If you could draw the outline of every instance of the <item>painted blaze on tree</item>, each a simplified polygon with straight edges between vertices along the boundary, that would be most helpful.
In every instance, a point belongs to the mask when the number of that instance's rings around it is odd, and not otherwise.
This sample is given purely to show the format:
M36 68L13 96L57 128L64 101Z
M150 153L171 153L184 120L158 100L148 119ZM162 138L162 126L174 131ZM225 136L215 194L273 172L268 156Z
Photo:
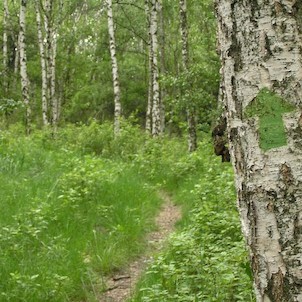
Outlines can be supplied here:
M228 129L230 151L236 175L236 184L238 199L238 206L243 230L249 250L257 302L302 302L302 114L301 110L302 100L302 22L302 1L277 0L216 0L216 6L218 21L219 43L222 66L221 73L222 100L225 107ZM250 118L255 115L259 118Z

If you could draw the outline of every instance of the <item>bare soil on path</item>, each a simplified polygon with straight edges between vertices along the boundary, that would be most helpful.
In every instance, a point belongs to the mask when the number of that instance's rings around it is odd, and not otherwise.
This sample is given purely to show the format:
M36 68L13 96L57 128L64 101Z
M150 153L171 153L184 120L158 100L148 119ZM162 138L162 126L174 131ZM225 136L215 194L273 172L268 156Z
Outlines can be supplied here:
M157 230L148 234L147 237L147 245L146 252L129 264L127 268L110 277L106 281L107 289L104 294L100 298L99 302L122 302L130 298L133 291L140 277L147 266L152 260L152 254L158 251L162 248L165 241L174 230L174 225L181 217L181 210L179 206L174 205L169 195L164 192L160 192L159 195L164 201L161 209L156 218L156 226Z

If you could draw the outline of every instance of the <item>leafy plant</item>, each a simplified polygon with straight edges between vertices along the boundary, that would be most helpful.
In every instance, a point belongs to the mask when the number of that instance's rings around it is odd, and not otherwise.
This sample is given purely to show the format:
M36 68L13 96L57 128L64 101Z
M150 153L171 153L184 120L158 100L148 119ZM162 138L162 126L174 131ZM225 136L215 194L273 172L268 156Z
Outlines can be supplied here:
M145 301L231 301L254 301L251 284L251 275L248 261L240 229L240 225L235 204L235 193L233 183L233 174L230 166L224 166L209 154L209 146L204 142L199 151L190 157L183 158L180 162L174 163L174 167L180 164L185 172L187 167L189 172L182 174L177 186L173 190L175 199L186 206L185 218L181 225L185 228L172 236L166 249L158 255L143 277L131 302ZM193 162L198 163L195 170Z

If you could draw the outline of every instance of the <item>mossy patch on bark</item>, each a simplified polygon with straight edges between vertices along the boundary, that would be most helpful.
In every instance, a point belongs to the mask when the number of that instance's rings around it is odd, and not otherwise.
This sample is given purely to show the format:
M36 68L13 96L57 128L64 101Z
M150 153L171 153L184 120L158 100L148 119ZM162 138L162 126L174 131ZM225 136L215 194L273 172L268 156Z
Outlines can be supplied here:
M259 126L260 148L265 151L270 149L279 147L283 146L287 144L287 139L283 121L282 117L283 113L292 111L296 108L284 100L282 97L266 88L263 88L258 94L257 96L247 107L244 114L245 118L251 118L255 116L259 116Z

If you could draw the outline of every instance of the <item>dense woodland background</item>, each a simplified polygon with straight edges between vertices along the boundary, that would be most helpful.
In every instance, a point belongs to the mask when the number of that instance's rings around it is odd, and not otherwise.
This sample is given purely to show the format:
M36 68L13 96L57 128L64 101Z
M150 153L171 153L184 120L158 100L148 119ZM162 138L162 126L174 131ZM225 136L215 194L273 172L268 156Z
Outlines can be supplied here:
M241 232L235 201L232 167L214 155L210 133L219 114L219 58L216 51L216 24L212 0L192 0L187 3L187 18L182 20L180 8L184 1L167 0L159 1L126 0L113 2L112 6L122 114L119 134L115 132L115 96L113 87L112 64L108 30L107 1L78 0L9 1L3 0L0 27L2 51L0 66L2 80L0 84L0 173L2 214L0 220L0 301L99 301L102 291L106 290L105 277L124 267L146 248L145 235L154 228L154 219L162 202L157 194L160 189L168 192L176 203L182 206L183 218L166 248L154 257L154 261L140 282L131 301L253 301L251 274ZM158 28L152 32L157 34L158 44L157 52L160 114L160 132L148 127L148 104L154 104L154 58L151 60L150 27L154 5L157 9ZM199 143L188 153L188 112L192 114ZM188 43L183 42L187 28Z
M36 4L40 17L40 29L43 39L44 55L48 68L47 81L55 81L48 86L54 85L54 92L49 92L47 97L48 105L47 114L48 122L57 123L61 126L67 123L87 124L94 119L100 122L113 119L114 111L112 74L108 32L106 3L101 1L27 1L25 42L27 59L27 70L29 81L29 104L31 108L33 125L39 128L43 127L42 106L42 79L41 58L39 48L39 28L37 21ZM167 132L180 134L186 126L186 108L188 104L196 109L199 128L208 131L217 107L219 62L215 47L216 39L216 27L212 1L190 1L187 14L189 54L189 68L185 72L182 63L182 43L180 31L179 3L175 1L164 1L159 5L157 34L158 40L158 63L160 87L160 94L164 107ZM133 116L141 126L145 126L148 97L149 75L149 23L144 1L116 1L113 5L113 14L115 30L116 51L121 91L122 115L126 118ZM2 78L0 94L2 115L7 118L8 123L22 122L25 118L21 89L18 46L20 5L19 1L8 1L8 12L5 25L1 22L1 32L7 34L7 58L2 57ZM51 108L54 101L58 103L58 121L54 120ZM52 4L50 8L46 6L48 2ZM55 64L55 72L51 70Z

